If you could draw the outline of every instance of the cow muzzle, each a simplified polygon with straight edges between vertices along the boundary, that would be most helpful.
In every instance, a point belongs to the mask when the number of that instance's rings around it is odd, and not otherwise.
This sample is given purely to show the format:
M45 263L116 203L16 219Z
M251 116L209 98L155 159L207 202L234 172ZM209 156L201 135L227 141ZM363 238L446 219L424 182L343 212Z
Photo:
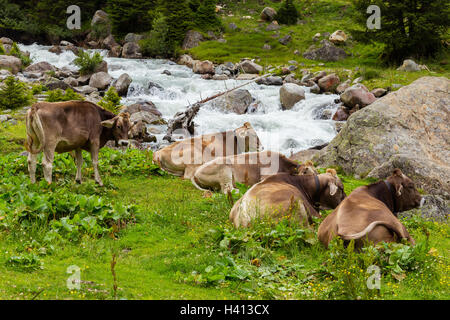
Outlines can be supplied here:
M127 140L119 140L118 143L119 146L127 146L131 143Z

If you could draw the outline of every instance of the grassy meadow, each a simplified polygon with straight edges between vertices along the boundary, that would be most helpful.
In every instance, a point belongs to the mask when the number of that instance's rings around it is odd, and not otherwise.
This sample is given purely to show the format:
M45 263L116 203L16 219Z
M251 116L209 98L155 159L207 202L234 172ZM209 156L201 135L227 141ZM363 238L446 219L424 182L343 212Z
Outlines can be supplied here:
M295 3L300 12L303 23L291 26L281 25L279 31L265 31L268 23L260 21L260 12L265 5L278 9L282 4L277 2L266 1L264 6L255 0L249 0L238 4L232 1L223 1L226 5L221 16L225 30L223 37L227 43L222 43L214 40L201 42L199 46L188 51L196 59L212 61L216 63L230 62L237 63L243 58L255 58L267 71L271 67L276 68L278 73L281 67L290 65L289 61L295 61L300 65L295 72L300 79L302 75L302 68L313 72L324 70L328 73L337 73L342 81L349 79L353 80L361 76L365 77L362 83L371 90L378 87L395 89L399 89L392 84L406 85L423 76L450 76L450 68L448 62L450 58L450 52L442 53L434 59L416 62L427 66L430 71L409 72L397 71L398 65L381 65L379 58L383 51L383 45L379 44L363 43L349 39L342 48L350 55L346 59L336 62L327 62L304 59L302 55L312 44L318 45L323 36L316 43L312 40L315 34L328 32L332 34L335 30L343 30L347 35L351 35L351 30L360 29L353 21L354 10L349 0L300 1ZM290 33L293 40L286 46L282 45L278 40ZM239 28L232 31L229 27L229 23L234 23ZM262 50L264 44L270 44L272 50ZM301 55L293 54L297 49ZM318 64L322 62L323 66Z
M70 153L56 156L54 167L54 183L49 186L43 181L42 168L38 165L38 184L31 185L28 178L26 158L20 155L25 132L23 122L15 126L0 129L0 281L0 299L449 299L449 225L416 218L403 221L418 244L414 247L403 244L382 245L378 248L370 247L358 253L336 241L328 251L317 241L316 232L321 219L308 229L286 219L276 225L270 221L258 221L249 229L234 229L228 219L231 203L220 193L206 194L198 190L188 181L167 175L152 163L151 153L134 150L116 151L105 148L101 151L99 166L105 187L95 185L89 156L86 152L82 185L74 184L75 166ZM368 290L366 284L371 274L366 272L371 265L379 266L381 271L381 289ZM66 272L70 266L77 266L80 273L80 289L67 289L67 279L73 275ZM341 175L347 195L356 187L373 182ZM241 194L235 196L235 201L247 188L240 185Z

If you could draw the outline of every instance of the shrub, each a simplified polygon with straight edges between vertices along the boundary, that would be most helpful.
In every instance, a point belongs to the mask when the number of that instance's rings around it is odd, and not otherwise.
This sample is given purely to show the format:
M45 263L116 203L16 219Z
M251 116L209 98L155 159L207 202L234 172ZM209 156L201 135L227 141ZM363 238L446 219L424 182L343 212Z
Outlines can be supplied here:
M116 114L118 114L120 110L121 105L120 103L121 99L118 94L116 90L112 85L108 90L103 98L98 104L99 105L105 109Z
M141 48L144 55L149 56L169 56L173 54L173 48L171 48L169 44L168 33L169 29L167 24L167 20L165 16L160 13L155 20L153 24L153 29L150 33L149 37L140 41Z
M0 88L0 109L15 109L23 107L31 104L33 98L31 92L24 83L12 76L10 76L4 80L5 86L2 88Z
M42 93L43 91L47 91L47 89L44 85L40 84L36 84L32 85L32 94L34 95Z
M439 52L443 47L444 40L448 37L448 28L450 24L450 5L448 1L444 0L429 1L427 0L407 1L385 0L353 0L355 11L355 21L366 30L362 31L353 30L352 33L357 40L378 43L383 43L385 47L382 57L384 61L397 64L402 62L402 60L411 56L418 58L423 58L433 56ZM376 29L370 30L366 28L367 17L366 10L369 5L376 5L380 7L381 11L381 29Z
M222 26L221 20L219 18L216 14L215 9L215 5L216 1L212 0L206 0L201 2L200 6L197 9L194 15L195 21L196 26L203 30L210 29L216 29Z
M76 93L71 89L67 89L64 93L64 91L60 89L56 89L48 92L48 96L46 97L46 101L51 102L65 101L78 100L84 100L84 98L80 95Z
M16 42L13 42L9 55L14 56L18 58L22 61L23 66L27 66L31 64L32 63L32 59L26 55L21 52Z
M296 24L299 17L299 13L297 9L293 3L292 0L285 0L284 2L278 11L276 16L275 19L278 23L282 24L293 25L291 24Z
M93 73L98 66L103 60L103 59L99 52L95 52L91 55L87 52L81 49L80 48L78 55L78 57L74 60L74 64L80 68L79 72L83 75L86 74Z

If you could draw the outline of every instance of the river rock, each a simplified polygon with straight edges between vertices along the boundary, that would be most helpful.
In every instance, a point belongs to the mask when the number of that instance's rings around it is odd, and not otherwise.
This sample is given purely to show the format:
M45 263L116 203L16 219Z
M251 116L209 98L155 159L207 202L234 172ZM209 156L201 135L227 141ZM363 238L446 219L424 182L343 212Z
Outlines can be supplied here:
M14 56L0 55L0 69L6 69L8 70L14 74L16 74L20 71L22 67L22 63L20 59Z
M128 91L128 89L132 81L131 77L126 73L125 73L121 75L114 84L114 86L119 96L126 96Z
M71 77L69 77L63 80L66 84L67 84L72 87L78 87L78 82L75 78Z
M86 74L88 75L82 75L77 78L77 80L80 86L81 85L85 85L89 84L90 78L91 78L91 74Z
M130 42L136 42L136 43L141 40L145 38L143 37L145 36L133 33L129 33L125 36L124 41L125 43Z
M56 45L54 45L49 49L47 50L52 53L58 54L58 55L62 53L63 50L62 50L60 46Z
M239 74L236 78L236 80L245 80L250 81L248 80L253 80L259 77L257 74Z
M225 74L216 74L211 78L214 80L220 80L222 81L229 80L229 77Z
M321 93L321 89L318 84L314 83L313 84L310 88L310 92L315 94L319 94Z
M258 84L275 86L279 86L283 85L283 80L281 77L277 76L268 76L270 77L263 78L255 82Z
M38 72L42 73L50 71L56 71L57 69L56 67L45 61L43 61L31 65L24 69L26 70L23 71L30 72Z
M142 58L142 55L140 46L135 42L128 42L123 45L121 56L124 58L134 59L138 59Z
M243 60L239 65L239 66L245 73L252 74L258 74L263 71L263 67L249 60Z
M143 122L147 124L164 124L164 121L158 116L150 112L144 111L141 111L131 114L130 118L130 122L134 123Z
M374 89L370 92L377 98L379 98L387 94L387 90L383 88L377 88L375 89Z
M280 44L285 45L285 46L289 44L292 40L292 36L288 34L289 35L287 35L282 38L278 40Z
M197 31L193 30L190 30L187 32L182 45L182 49L185 50L191 49L197 47L200 43L200 42L204 40L202 34Z
M337 121L346 121L350 115L348 109L342 106L340 107L339 107L333 116L332 120Z
M280 89L280 100L282 107L284 110L288 110L292 108L296 103L304 99L305 99L305 92L303 88L293 83L285 83Z
M347 88L340 96L341 101L343 102L345 106L351 109L358 105L361 109L375 102L376 98L364 85L360 84L356 84L351 87Z
M266 27L266 31L275 31L280 29L280 27L277 21L273 21Z
M97 88L92 87L88 85L84 85L84 86L75 87L73 88L75 92L85 95L88 95L95 91L98 91Z
M1 37L0 39L0 43L2 43L4 45L11 45L13 44L13 40L9 38L5 37Z
M58 89L65 90L66 90L71 88L72 87L62 80L51 78L47 83L46 81L45 86L49 91Z
M104 31L105 35L107 35L111 34L111 23L106 12L102 10L97 10L94 15L91 21L91 25L92 27L97 26L98 28L102 28Z
M310 60L336 61L338 61L346 58L347 56L346 52L341 48L336 47L330 42L324 39L320 42L322 46L320 47L313 45L305 52L304 51L303 57Z
M225 95L213 100L210 105L215 109L219 109L226 112L233 112L239 114L245 114L248 108L253 101L253 98L248 90L242 89L238 89L228 93Z
M411 72L420 71L421 69L417 63L410 59L406 59L408 60L404 60L403 65L396 69L399 71L404 71Z
M111 34L110 34L102 41L102 45L106 48L110 50L115 47L119 45L118 44L115 39L113 35Z
M344 82L339 84L336 89L336 93L338 94L342 94L346 89L350 87L351 81L350 79L349 79Z
M122 52L122 48L123 49L120 45L115 45L117 46L113 46L110 50L108 54L109 57L120 57Z
M260 15L261 19L264 21L271 22L274 20L277 13L276 10L270 7L265 7L262 11Z
M181 65L184 65L190 68L193 68L194 60L191 56L187 54L183 54L179 59L177 63Z
M120 111L123 112L128 112L130 115L135 113L144 111L145 112L149 112L161 118L162 116L161 112L157 109L153 102L149 101L142 101L131 105L129 105L125 107Z
M215 72L214 64L210 61L207 60L203 61L196 60L193 65L193 72L199 74L209 74L213 75Z
M97 72L99 73L94 73L91 77L89 82L89 86L102 90L106 89L111 83L112 82L112 78L108 73L104 72Z
M336 87L339 85L340 81L339 77L335 74L334 73L326 76L325 76L318 80L318 85L322 91L323 92L335 92Z
M333 140L328 147L321 151L316 159L320 166L340 166L346 174L356 174L362 177L367 176L381 178L386 178L394 168L399 168L416 183L418 187L423 189L428 193L440 195L448 200L450 196L449 164L450 154L449 144L450 130L450 94L450 80L445 77L423 77L410 84L381 98L365 108L351 115L339 134Z

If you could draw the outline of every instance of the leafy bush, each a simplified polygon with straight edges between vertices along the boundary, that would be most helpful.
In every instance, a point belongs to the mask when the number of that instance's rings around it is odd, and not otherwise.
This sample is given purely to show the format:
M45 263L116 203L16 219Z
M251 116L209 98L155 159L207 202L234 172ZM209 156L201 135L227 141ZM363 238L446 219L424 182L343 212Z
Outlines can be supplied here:
M22 62L23 66L25 66L25 67L31 64L32 63L32 59L26 55L21 52L16 42L13 42L9 55L15 56L15 57L19 58Z
M147 56L169 56L173 54L173 48L169 44L169 40L168 35L169 29L167 24L167 20L165 16L160 13L155 19L153 23L153 29L150 33L149 37L140 41L139 43L141 47L143 54Z
M103 60L103 59L99 52L95 52L91 55L86 51L80 49L78 55L78 57L74 60L74 64L80 68L79 72L83 75L93 73L95 70Z
M69 88L64 91L60 89L56 89L54 90L48 91L48 94L46 98L46 101L51 102L65 101L78 100L84 100L84 97L74 92L72 89Z
M299 13L295 5L294 5L292 0L285 0L278 11L276 16L275 19L278 23L282 24L293 25L291 24L296 24L299 17Z
M5 86L0 89L0 109L15 109L19 108L24 107L32 103L33 98L31 92L27 87L26 84L17 79L13 76L10 76L4 80Z
M99 105L105 109L115 114L118 114L120 110L121 105L120 103L121 99L118 94L116 90L113 86L110 86L110 87L101 101L99 101L98 105Z

